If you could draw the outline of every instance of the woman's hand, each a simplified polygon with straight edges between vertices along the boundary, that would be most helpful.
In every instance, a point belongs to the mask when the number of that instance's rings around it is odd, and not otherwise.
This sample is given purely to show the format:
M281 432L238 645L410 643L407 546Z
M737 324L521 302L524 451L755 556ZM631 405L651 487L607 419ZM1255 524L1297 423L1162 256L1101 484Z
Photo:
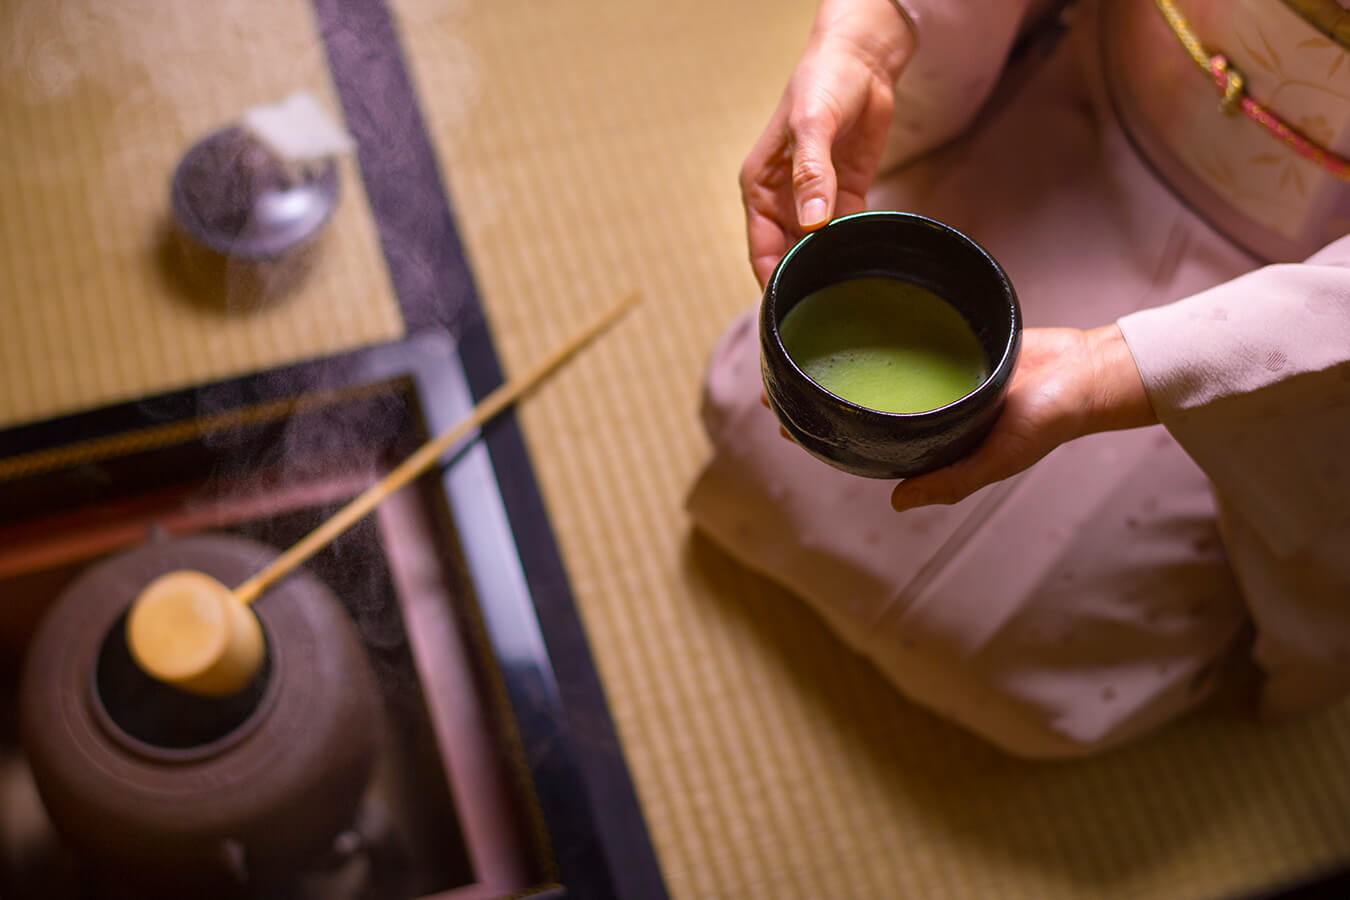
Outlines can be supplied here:
M877 171L893 108L893 86L914 50L912 28L891 0L822 0L807 47L793 73L773 117L743 163L740 174L741 196L746 213L749 260L762 288L783 255L798 238L835 217L865 210L865 196Z
M923 505L956 503L983 487L1025 470L1063 442L1091 433L1157 424L1136 366L1117 325L1087 331L1064 328L1034 328L1024 331L1021 353L1002 412L991 433L971 456L939 470L902 481L892 493L892 505L898 512Z

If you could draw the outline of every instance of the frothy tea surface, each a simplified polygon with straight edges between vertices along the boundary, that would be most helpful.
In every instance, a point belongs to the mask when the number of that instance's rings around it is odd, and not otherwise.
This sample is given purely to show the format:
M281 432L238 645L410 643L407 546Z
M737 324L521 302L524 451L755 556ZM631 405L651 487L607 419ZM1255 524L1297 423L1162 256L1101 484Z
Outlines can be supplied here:
M869 277L846 280L826 287L805 297L783 318L779 330L785 349L800 369L829 392L856 404L884 412L913 413L935 409L959 399L975 389L988 376L988 364L980 343L962 315L938 295L919 286L889 278Z

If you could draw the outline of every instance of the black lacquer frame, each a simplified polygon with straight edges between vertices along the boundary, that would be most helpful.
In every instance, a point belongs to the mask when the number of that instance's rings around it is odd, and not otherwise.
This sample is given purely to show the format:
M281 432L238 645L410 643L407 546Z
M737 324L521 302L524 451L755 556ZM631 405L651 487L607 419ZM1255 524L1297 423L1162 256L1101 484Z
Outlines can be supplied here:
M219 414L290 403L401 378L412 378L428 434L447 426L502 381L503 377L403 54L393 19L383 0L314 0L314 8L348 128L357 141L357 159L391 280L409 333L406 339L317 361L0 431L0 461L33 458L192 420L206 410ZM561 883L550 897L660 900L667 895L519 427L509 411L493 421L439 473L487 635L499 665ZM0 525L42 508L107 499L116 494L115 458L0 482ZM165 454L164 478L173 476L174 454ZM231 466L227 453L213 464Z

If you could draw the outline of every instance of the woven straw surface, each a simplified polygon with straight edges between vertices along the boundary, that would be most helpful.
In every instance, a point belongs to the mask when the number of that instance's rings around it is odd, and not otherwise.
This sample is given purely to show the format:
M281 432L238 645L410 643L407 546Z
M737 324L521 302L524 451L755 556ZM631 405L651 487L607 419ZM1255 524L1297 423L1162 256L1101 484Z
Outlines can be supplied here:
M353 161L342 166L342 204L325 233L317 268L296 293L262 310L247 313L201 299L201 291L176 273L167 233L169 182L178 159L194 141L228 123L253 104L276 102L295 89L310 89L336 117L339 113L313 11L307 1L178 3L161 0L8 0L0 5L0 427L258 370L396 337L404 330Z

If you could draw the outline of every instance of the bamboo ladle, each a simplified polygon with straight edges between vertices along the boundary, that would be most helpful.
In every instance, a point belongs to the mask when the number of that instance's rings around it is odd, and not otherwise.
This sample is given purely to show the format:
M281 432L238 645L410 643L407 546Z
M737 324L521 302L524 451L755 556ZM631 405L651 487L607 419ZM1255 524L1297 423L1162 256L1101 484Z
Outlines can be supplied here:
M614 323L638 301L638 295L631 293L531 368L492 391L469 414L433 438L268 565L232 590L206 573L181 569L161 575L145 587L133 603L126 624L127 643L134 659L147 674L181 689L206 696L226 696L247 687L263 662L265 644L261 627L250 606L265 590L355 524L384 499L421 474L469 432L504 410Z

